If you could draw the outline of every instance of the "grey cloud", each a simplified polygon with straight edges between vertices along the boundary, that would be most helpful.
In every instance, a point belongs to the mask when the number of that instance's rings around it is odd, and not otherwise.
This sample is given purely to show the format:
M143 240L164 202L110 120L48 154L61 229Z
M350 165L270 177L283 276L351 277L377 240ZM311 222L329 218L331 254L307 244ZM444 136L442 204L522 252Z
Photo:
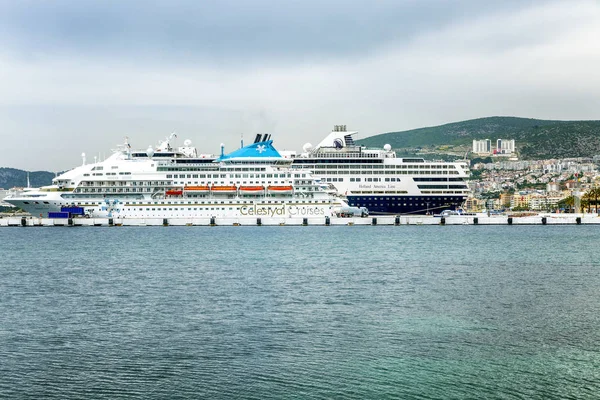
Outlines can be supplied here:
M5 166L59 170L78 164L80 153L106 152L127 134L136 146L146 147L174 129L207 152L215 152L222 141L230 148L238 144L242 132L249 140L255 132L273 132L278 148L299 150L304 142L317 143L332 125L345 123L363 137L383 132L430 126L464 119L495 115L509 115L548 119L598 119L600 79L596 72L600 67L599 31L600 5L589 1L544 3L419 1L362 3L354 2L278 2L177 3L176 8L163 1L152 7L140 2L0 2L0 138L6 146L2 160ZM27 155L23 157L23 145L15 137L26 143Z
M51 57L74 53L92 58L119 57L125 60L146 59L168 63L173 56L177 63L211 62L227 64L245 62L260 64L291 61L300 62L314 58L361 57L378 48L392 44L406 43L419 34L461 21L466 22L478 16L524 6L524 2L514 1L497 2L428 0L416 1L381 0L377 1L312 0L296 1L237 0L215 1L40 1L6 1L0 5L1 44L20 57Z

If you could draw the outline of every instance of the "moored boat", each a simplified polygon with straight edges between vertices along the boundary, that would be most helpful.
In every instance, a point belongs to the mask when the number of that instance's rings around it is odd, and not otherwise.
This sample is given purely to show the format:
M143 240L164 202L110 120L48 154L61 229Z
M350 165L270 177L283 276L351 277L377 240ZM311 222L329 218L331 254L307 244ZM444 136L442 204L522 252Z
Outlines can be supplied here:
M210 190L214 193L232 194L237 192L237 186L234 185L224 186L213 185Z
M264 186L240 186L239 189L240 194L245 195L260 195L264 194Z
M267 188L267 189L269 193L284 194L292 194L293 192L293 186L289 185L282 186L270 185Z
M184 192L201 193L206 193L210 191L210 187L208 186L185 186L184 188Z
M9 203L21 208L33 215L43 217L52 212L60 212L62 207L69 205L82 208L88 217L147 218L203 218L222 217L226 218L261 217L291 218L296 217L335 217L335 210L347 204L344 200L329 191L324 190L320 181L312 176L310 171L291 168L292 161L281 156L267 135L259 135L254 143L219 157L199 156L188 140L178 149L173 149L169 142L172 136L160 144L158 149L132 152L127 142L105 160L91 164L84 164L54 178L52 185L17 193L4 200Z
M283 155L294 160L293 167L300 169L305 168L313 172L313 176L334 187L337 193L347 198L349 205L357 207L367 207L371 214L426 214L439 213L447 209L454 209L461 206L471 192L466 182L469 176L469 167L466 159L451 162L437 161L429 161L419 157L397 157L390 144L386 144L381 148L367 148L356 143L353 136L359 132L346 130L346 125L337 125L315 148L309 143L305 144L301 153L287 152Z

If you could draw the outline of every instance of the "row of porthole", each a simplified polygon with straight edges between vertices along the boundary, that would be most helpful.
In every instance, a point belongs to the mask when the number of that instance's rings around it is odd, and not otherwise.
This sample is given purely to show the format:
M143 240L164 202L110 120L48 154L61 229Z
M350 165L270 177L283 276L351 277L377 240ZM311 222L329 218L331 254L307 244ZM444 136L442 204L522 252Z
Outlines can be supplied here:
M356 206L373 207L381 207L385 206L389 207L408 206L419 206L419 204L408 203L398 204L389 204L391 203L383 204L361 203L357 203L356 202ZM441 204L435 203L429 203L428 207L435 207L440 205ZM423 203L420 205L424 207L427 205ZM354 203L350 203L351 207L355 205Z
M393 197L389 197L385 198L383 197L379 198L373 197L375 198L357 198L356 200L361 201L359 200L366 201L380 200L387 201L393 201L396 199ZM429 199L422 198L418 199L418 198L413 199L408 197L408 201L433 201L437 200L438 201L442 201L442 198L436 198L438 199L433 198ZM443 198L444 202L445 201L449 200L447 198Z

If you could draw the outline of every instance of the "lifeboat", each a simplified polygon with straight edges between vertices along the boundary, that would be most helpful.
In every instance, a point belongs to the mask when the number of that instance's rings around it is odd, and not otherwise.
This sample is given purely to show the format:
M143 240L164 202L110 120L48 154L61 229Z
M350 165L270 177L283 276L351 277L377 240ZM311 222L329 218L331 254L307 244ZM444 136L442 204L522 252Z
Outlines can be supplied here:
M212 186L211 189L212 192L215 193L231 194L237 192L237 188L234 184L233 186Z
M264 193L264 187L262 186L241 186L240 185L239 190L241 194L254 194L259 195Z
M168 196L180 196L183 194L183 190L179 189L169 189L171 190L166 190L165 194Z
M187 192L200 193L204 193L209 192L210 188L209 186L185 186L184 189Z
M267 190L272 194L292 194L293 190L293 186L289 185L290 186L268 186Z

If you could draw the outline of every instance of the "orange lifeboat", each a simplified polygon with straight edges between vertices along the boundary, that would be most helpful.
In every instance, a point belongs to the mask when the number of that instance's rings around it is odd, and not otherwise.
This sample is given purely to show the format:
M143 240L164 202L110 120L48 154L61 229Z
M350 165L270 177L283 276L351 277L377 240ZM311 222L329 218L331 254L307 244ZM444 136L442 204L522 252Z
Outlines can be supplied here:
M165 194L168 196L180 196L183 194L183 190L179 189L169 189L171 190L166 190Z
M209 186L185 186L184 189L186 192L203 193L207 192L211 189L210 188Z
M262 186L240 186L239 189L240 193L245 194L254 194L258 195L264 193L264 187Z
M293 191L293 186L289 185L290 186L268 186L267 190L268 188L269 193L276 194L291 194Z
M214 193L219 193L228 194L235 193L237 192L237 188L234 184L233 186L212 186L210 190Z

